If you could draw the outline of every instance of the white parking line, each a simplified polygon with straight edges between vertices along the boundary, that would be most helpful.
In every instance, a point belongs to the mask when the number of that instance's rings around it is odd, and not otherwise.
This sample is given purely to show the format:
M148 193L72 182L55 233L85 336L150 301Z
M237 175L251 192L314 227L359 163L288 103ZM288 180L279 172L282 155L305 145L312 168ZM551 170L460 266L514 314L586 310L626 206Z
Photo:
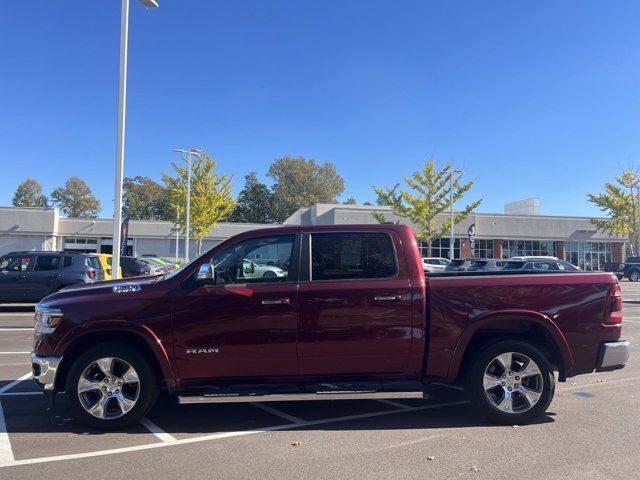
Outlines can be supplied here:
M158 438L163 442L168 443L175 442L176 438L171 435L163 430L154 423L145 417L140 420L140 423Z
M14 351L10 352L0 352L0 355L6 355L23 354L29 354L32 352L28 351Z
M27 316L34 317L34 312L18 312L12 313L4 312L0 312L0 318L4 317Z
M629 323L640 324L640 321L632 320L626 319L628 318L623 318L623 326L625 322L626 323Z
M265 405L261 403L252 402L251 405L265 411L277 416L295 423L304 423L304 420L288 414L272 407Z
M6 392L12 388L16 385L32 376L31 372L30 372L15 380L7 384L0 388L0 394L2 394Z
M174 442L164 442L82 453L17 460L0 461L0 467L4 467L35 464L93 457L146 450L170 446L174 446L208 441L274 431L287 430L302 427L313 426L389 415L401 413L457 406L470 403L467 401L458 401L403 409L398 409L354 415L311 421L273 426L260 429L219 433L192 438L178 439Z
M4 414L1 401L0 402L0 465L7 463L10 463L15 461L9 437L6 426Z
M17 327L15 328L8 327L4 328L0 328L0 331L29 331L33 332L34 329L32 328L27 328Z

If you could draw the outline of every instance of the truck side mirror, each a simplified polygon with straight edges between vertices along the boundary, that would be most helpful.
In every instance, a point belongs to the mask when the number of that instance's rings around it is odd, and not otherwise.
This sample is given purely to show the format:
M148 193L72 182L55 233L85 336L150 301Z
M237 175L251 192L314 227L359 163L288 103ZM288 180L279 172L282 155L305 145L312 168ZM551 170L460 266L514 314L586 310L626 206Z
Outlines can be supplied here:
M203 285L210 284L215 284L215 271L214 267L211 263L207 263L200 266L199 270L196 276L196 282Z

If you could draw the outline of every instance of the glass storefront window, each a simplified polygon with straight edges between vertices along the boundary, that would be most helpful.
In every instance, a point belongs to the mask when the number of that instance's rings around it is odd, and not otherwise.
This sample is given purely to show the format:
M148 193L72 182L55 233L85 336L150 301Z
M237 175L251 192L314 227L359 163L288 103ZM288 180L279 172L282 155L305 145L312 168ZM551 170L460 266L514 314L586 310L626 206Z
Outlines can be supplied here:
M555 242L551 241L528 241L506 240L502 240L502 247L503 253L502 258L507 259L516 256L556 256Z
M449 252L450 238L441 238L439 239L434 239L431 243L431 250L430 255L426 242L420 240L420 253L422 257L430 257L449 258ZM456 237L454 245L454 258L460 258L460 239Z
M494 240L476 240L475 245L475 258L493 258L493 244Z
M611 244L607 242L566 242L566 251L567 259L574 265L584 270L603 270L605 262L611 262Z

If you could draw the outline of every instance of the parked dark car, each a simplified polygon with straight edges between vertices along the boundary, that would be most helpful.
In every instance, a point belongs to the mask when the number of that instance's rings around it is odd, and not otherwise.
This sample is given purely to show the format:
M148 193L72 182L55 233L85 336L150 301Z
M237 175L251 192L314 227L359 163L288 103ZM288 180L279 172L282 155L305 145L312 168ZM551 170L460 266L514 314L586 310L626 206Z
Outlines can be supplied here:
M626 278L633 282L636 282L640 280L640 257L636 256L629 256L623 263L615 262L607 262L604 266L604 271L615 273L619 279Z
M37 302L48 295L68 286L85 283L90 283L104 279L97 257L86 254L67 252L24 251L22 252L13 252L0 257L0 302L9 303L26 303Z
M149 275L154 274L153 267L150 266L148 262L138 258L129 256L121 256L120 261L123 279L124 278Z
M220 243L187 266L159 278L143 278L71 287L48 297L36 307L32 367L34 379L50 397L63 390L73 417L96 428L120 429L138 422L153 406L162 387L182 404L285 401L423 398L430 382L461 382L472 401L474 410L499 423L514 425L530 423L545 413L554 395L556 375L559 381L584 373L622 368L628 359L630 343L621 339L623 313L620 284L613 274L587 272L538 276L496 273L425 276L414 233L406 225L366 225L286 226L245 232ZM291 265L284 276L244 276L244 260L272 250L280 251ZM616 408L614 398L605 408Z
M471 264L467 270L471 272L474 271L498 271L502 270L503 265L505 262L504 260L492 259L476 259L471 262Z
M473 258L467 258L463 259L455 259L450 262L446 267L444 271L448 272L461 271L467 271L475 259Z

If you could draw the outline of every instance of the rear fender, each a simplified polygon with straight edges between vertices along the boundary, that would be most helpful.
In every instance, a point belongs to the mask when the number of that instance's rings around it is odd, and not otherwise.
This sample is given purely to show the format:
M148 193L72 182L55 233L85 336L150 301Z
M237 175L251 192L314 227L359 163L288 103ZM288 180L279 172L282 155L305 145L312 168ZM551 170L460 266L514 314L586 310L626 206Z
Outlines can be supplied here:
M552 319L541 313L534 311L513 309L493 312L477 317L463 332L456 345L447 376L450 380L457 377L463 358L468 346L476 332L482 329L486 329L499 323L517 320L530 322L540 326L549 334L552 339L564 365L564 371L570 371L573 365L573 360L570 348L566 339L557 325Z

